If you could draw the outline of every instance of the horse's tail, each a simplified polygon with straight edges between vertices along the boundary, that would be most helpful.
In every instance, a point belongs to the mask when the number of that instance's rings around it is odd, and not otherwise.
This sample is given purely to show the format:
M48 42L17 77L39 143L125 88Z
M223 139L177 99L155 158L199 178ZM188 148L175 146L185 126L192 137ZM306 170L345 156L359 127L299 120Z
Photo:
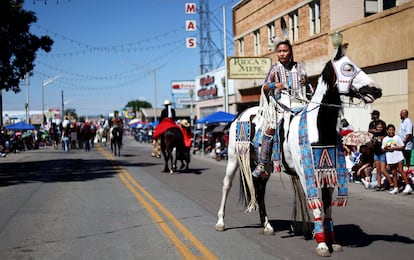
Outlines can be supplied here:
M244 144L239 144L237 145L245 145L247 149L242 153L236 151L237 156L239 165L240 173L240 192L239 201L244 203L246 207L246 212L250 212L257 209L256 193L253 181L250 158L250 143Z
M243 173L241 169L239 169L240 176L240 180L239 197L239 203L246 207L246 211L249 211L249 203L251 200L251 194L248 183L244 177Z
M305 236L311 236L312 227L311 218L308 210L308 206L306 202L306 195L298 175L291 175L291 181L294 192L294 203L292 213L292 223L291 228L293 232Z

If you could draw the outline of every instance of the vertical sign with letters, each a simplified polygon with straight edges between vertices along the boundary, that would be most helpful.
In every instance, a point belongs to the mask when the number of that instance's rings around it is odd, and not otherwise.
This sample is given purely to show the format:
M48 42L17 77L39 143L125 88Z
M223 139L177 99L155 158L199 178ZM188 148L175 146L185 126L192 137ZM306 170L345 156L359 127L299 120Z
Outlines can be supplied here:
M195 14L197 13L196 8L196 4L194 3L185 3L185 13L188 14ZM186 31L193 32L195 32L197 29L195 20L187 20L186 23ZM186 40L186 47L189 48L196 48L197 46L197 42L195 37L187 37Z

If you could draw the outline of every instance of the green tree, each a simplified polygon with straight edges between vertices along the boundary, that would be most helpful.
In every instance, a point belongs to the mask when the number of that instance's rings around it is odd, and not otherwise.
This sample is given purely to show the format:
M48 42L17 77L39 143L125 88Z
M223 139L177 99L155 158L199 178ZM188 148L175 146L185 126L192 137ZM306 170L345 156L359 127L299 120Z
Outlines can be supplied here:
M16 93L20 92L19 83L26 75L31 75L34 68L34 61L36 57L36 52L40 49L49 52L53 44L53 40L47 36L39 37L29 32L31 24L37 22L37 18L34 12L23 10L24 0L1 0L0 3L0 90L4 89L7 91L11 90Z
M129 101L125 107L131 107L135 110L133 111L137 111L142 108L152 108L152 104L146 101L136 100L131 100L133 101Z
M64 114L65 116L66 114L69 118L73 118L77 120L78 120L78 114L76 113L76 109L72 108L67 108L69 109L65 109Z

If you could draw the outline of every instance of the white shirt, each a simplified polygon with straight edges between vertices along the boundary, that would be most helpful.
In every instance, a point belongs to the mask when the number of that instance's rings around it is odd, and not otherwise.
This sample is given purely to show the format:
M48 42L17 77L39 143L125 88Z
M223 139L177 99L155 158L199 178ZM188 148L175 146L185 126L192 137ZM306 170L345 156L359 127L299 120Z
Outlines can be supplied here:
M396 135L392 137L388 136L384 137L382 141L382 148L389 147L393 147L404 146L404 144L400 136ZM395 164L400 162L404 160L404 156L402 151L398 151L397 150L390 152L386 152L386 158L387 164Z
M413 124L410 118L407 118L402 121L401 122L400 127L398 131L398 135L400 136L402 140L405 140L405 136L408 134L413 134ZM412 150L413 148L413 143L411 138L405 145L405 150Z

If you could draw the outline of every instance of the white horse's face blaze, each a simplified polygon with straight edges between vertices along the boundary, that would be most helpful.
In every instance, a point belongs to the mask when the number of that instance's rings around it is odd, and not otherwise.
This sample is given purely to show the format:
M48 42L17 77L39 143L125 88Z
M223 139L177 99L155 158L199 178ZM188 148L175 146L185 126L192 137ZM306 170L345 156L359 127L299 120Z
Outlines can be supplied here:
M373 102L383 94L380 88L371 78L346 56L344 56L338 60L332 62L337 78L336 83L340 94L355 97L361 98L364 102L369 103Z

